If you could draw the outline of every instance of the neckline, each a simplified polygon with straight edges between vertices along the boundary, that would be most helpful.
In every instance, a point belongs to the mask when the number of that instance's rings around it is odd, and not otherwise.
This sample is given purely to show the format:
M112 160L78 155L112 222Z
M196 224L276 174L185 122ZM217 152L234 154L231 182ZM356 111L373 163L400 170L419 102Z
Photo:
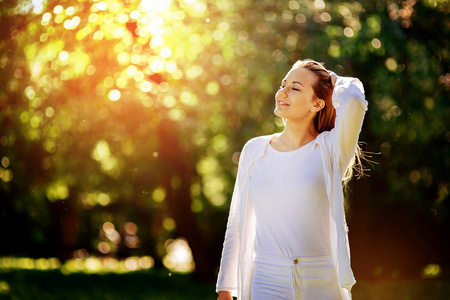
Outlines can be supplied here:
M281 155L290 155L300 151L305 148L312 144L316 141L317 137L316 138L298 148L290 151L280 151L276 150L272 145L270 141L269 144L269 148L274 152Z

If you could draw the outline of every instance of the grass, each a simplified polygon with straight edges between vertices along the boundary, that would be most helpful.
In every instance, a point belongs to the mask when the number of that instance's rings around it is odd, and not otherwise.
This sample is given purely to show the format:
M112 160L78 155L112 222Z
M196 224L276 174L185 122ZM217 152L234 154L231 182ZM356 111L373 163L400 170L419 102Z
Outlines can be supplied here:
M214 283L201 283L194 280L191 276L174 274L170 276L168 271L158 271L154 270L120 274L95 274L73 273L69 275L64 275L58 270L47 271L29 270L0 271L0 299L15 299L19 300L38 299L52 300L57 299L71 300L96 299L108 300L141 299L149 300L182 299L216 299L217 296L214 291ZM352 291L354 300L439 300L450 299L450 282L444 281L391 281L371 283L359 281Z
M450 281L424 280L396 280L394 281L366 282L362 281L358 281L352 290L353 300L446 300L450 299Z
M9 286L9 291L0 292L0 299L25 299L40 299L51 300L55 299L74 300L91 300L95 299L116 300L134 299L138 300L159 299L163 300L170 299L217 299L213 283L206 284L194 281L192 277L184 275L172 275L167 271L145 271L122 274L93 274L73 273L69 275L63 275L59 270L45 271L18 270L0 273L0 281L6 282Z

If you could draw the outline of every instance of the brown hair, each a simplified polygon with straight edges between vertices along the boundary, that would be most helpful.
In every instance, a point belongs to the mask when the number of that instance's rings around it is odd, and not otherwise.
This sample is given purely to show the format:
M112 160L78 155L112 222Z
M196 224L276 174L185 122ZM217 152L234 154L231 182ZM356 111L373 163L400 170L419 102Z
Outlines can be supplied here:
M315 129L320 133L324 131L329 131L334 128L336 115L336 111L332 104L332 100L333 86L330 73L327 70L322 63L307 59L308 60L298 61L294 64L292 68L303 68L307 69L311 71L316 75L318 80L312 85L312 87L316 97L325 101L325 107L318 112L315 117L314 122Z
M329 71L325 68L323 63L320 63L309 59L297 61L293 66L292 69L297 68L304 68L313 72L317 77L317 81L312 86L314 92L316 97L325 101L325 105L316 115L314 121L314 125L317 132L331 131L335 126L336 112L332 102L332 96L334 88ZM344 187L353 176L353 170L355 170L358 178L362 177L364 174L364 169L361 161L365 156L358 144L357 144L355 155L351 161L345 172L343 180Z

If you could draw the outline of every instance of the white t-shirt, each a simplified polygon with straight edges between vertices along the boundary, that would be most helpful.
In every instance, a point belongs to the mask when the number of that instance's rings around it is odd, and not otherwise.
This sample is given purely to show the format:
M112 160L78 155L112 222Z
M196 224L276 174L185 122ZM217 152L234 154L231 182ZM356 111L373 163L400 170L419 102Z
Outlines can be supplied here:
M256 219L256 233L255 248L256 252L292 258L297 257L327 255L331 254L329 218L329 205L326 192L321 155L319 147L314 147L314 140L298 149L287 152L279 152L269 145L265 156L255 162L251 171L250 184L250 198L254 206Z

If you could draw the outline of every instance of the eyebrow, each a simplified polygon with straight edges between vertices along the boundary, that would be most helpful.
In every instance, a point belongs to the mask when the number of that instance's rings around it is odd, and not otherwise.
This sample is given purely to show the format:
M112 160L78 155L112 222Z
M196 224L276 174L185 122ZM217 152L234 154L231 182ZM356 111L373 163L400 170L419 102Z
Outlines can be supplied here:
M304 86L301 82L297 81L293 81L292 83L296 83L299 84L304 87ZM285 78L282 82L284 82L282 83L286 82Z

